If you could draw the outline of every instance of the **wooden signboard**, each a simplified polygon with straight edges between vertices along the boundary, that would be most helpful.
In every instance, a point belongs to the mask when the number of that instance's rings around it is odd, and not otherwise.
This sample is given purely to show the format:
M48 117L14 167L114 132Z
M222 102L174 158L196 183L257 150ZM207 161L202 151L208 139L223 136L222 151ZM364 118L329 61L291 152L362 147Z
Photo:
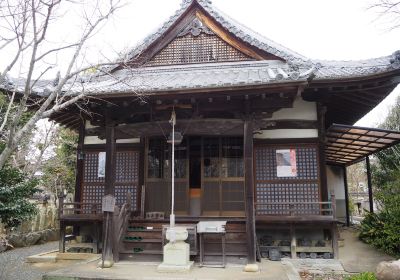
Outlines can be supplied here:
M114 212L115 204L115 197L113 195L109 194L109 195L104 196L102 200L102 211L105 212Z

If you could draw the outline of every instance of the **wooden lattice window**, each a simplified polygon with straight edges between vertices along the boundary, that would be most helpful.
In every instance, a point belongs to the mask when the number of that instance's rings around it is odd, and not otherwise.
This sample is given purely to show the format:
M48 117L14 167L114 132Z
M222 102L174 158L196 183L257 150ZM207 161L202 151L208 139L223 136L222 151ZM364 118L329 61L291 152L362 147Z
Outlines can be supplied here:
M230 45L214 34L209 34L202 32L196 36L191 33L178 37L171 42L146 63L146 66L153 66L172 65L187 64L201 63L222 62L247 61L254 60Z
M116 161L115 190L116 204L119 206L126 202L127 194L129 191L132 196L132 210L137 210L139 175L139 151L127 150L125 151L117 151ZM101 203L105 188L105 177L99 177L98 171L99 161L99 153L102 151L85 151L84 169L84 173L82 185L82 203ZM100 205L97 211L101 211Z
M257 215L289 215L290 213L288 202L319 202L319 177L318 154L317 145L297 145L281 147L269 146L261 146L255 148L255 192L257 207ZM296 153L297 174L293 177L278 177L277 170L276 150L286 148L294 149ZM308 214L319 214L319 206L310 204L300 204L295 206L295 214L299 215Z

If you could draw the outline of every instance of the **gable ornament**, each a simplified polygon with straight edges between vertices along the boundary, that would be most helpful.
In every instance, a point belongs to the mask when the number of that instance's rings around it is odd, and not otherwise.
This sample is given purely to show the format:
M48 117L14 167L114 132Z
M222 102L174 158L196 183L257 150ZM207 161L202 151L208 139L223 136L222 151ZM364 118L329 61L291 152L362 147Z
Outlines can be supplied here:
M199 36L202 32L203 33L210 35L211 35L215 34L197 18L196 17L193 21L178 34L178 37L181 37L190 34L194 36L195 37Z

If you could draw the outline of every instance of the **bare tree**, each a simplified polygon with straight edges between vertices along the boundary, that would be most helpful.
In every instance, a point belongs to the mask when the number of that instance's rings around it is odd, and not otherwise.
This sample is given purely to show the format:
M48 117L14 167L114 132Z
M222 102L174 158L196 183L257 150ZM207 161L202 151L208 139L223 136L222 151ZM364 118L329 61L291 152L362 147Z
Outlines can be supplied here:
M389 26L389 30L400 28L400 1L396 0L377 0L376 4L372 4L369 8L377 12L379 16L378 17L377 19L381 19L387 22L386 24Z
M7 74L20 65L23 76L23 84L17 89L11 90L10 104L6 109L0 125L0 134L6 145L0 155L0 168L2 168L16 148L20 140L28 133L33 130L36 124L40 119L49 117L54 113L63 109L75 103L87 95L84 90L79 94L69 98L65 98L66 85L71 86L71 81L77 80L77 76L84 71L91 68L99 67L100 64L83 66L80 60L84 54L84 48L87 43L104 24L122 5L120 0L98 1L93 5L94 1L90 1L90 8L86 9L81 6L72 8L83 10L83 22L81 26L81 35L75 42L56 45L48 43L53 42L49 35L49 30L63 16L58 12L63 10L62 4L75 5L84 5L83 1L39 0L0 0L0 57L10 57L9 62L0 74L0 85L7 83ZM33 99L34 93L34 88L42 77L53 67L45 61L51 56L57 54L63 55L64 59L66 55L70 55L69 61L63 74L58 77L56 82L46 89L50 91L46 97L39 100ZM34 112L25 123L21 126L21 118L28 108ZM7 49L12 49L12 56L9 52L1 54Z

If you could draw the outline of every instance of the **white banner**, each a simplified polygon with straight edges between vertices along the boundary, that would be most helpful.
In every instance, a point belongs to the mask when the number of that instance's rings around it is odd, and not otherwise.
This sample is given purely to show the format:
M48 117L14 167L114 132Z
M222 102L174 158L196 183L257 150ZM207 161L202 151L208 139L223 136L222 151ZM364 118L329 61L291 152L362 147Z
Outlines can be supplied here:
M105 177L105 170L106 156L106 152L99 152L98 157L98 177Z
M280 150L276 150L276 157L277 173L277 177L296 177L297 175L296 153L295 149L282 149Z

